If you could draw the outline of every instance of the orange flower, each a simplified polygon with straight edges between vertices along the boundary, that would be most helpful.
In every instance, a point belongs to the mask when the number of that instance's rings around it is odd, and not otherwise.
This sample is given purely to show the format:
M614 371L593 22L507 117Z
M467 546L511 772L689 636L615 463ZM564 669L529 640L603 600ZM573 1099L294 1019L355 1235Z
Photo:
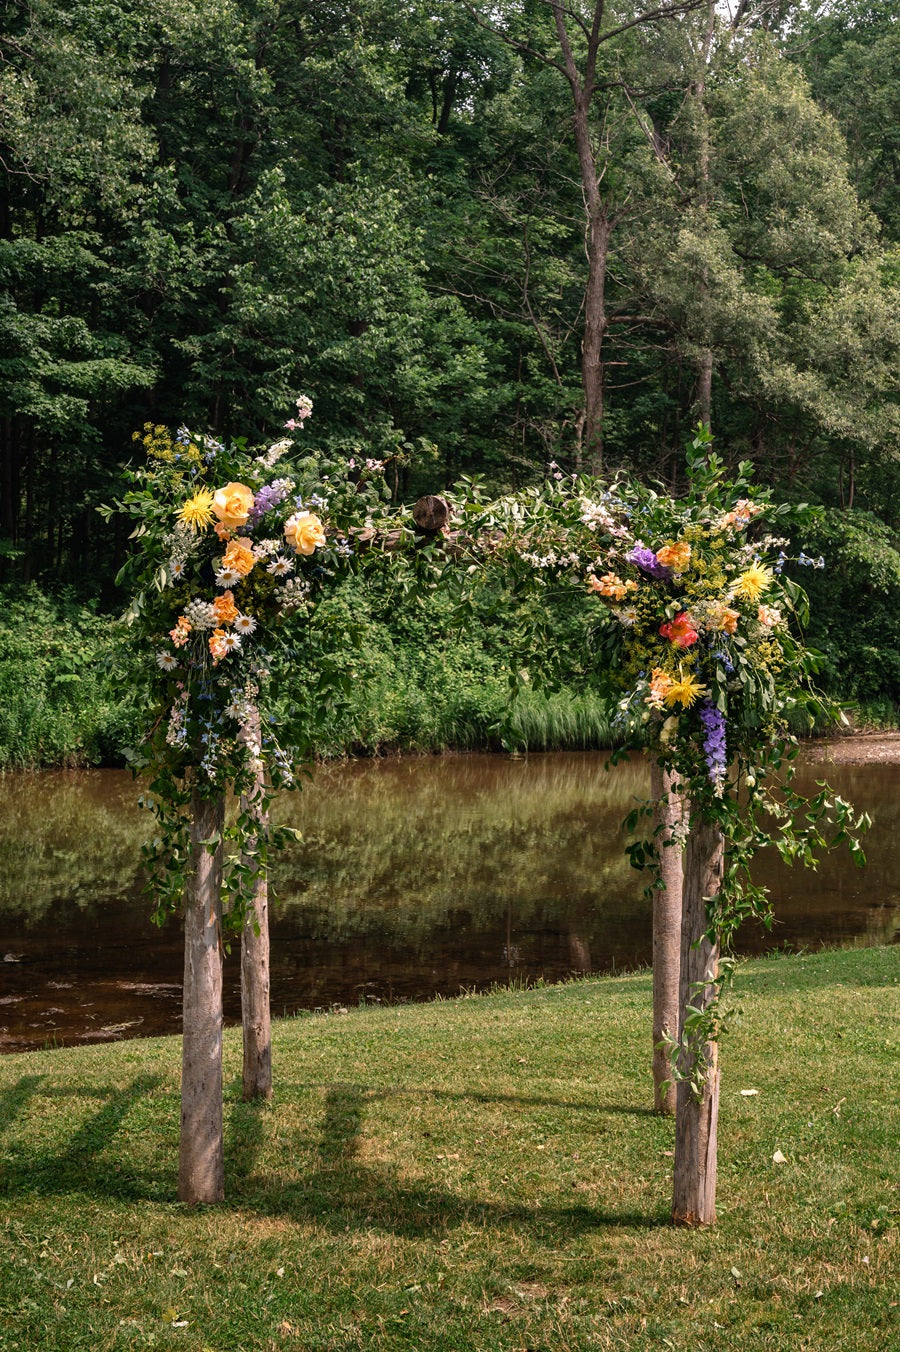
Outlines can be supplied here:
M588 587L605 597L620 601L626 598L629 591L637 590L637 585L632 579L625 582L614 573L607 573L598 580L593 574L588 579Z
M697 642L699 636L691 616L685 610L677 614L673 620L660 625L659 633L680 648L686 648Z
M239 612L235 605L232 591L228 590L214 600L213 607L216 617L220 624L231 624L236 619Z
M223 568L232 570L245 578L253 568L255 561L252 550L252 543L250 539L245 537L238 537L229 542L221 564Z
M209 649L215 664L227 655L227 649L223 641L226 637L224 629L216 629L211 636L209 640Z
M672 679L666 672L659 668L654 668L652 672L648 700L652 707L663 708L663 703L672 685Z
M178 618L175 626L170 632L170 636L175 646L180 647L187 643L192 626L189 620L183 615Z
M307 511L301 511L290 517L284 526L284 537L296 552L307 556L312 554L316 548L325 544L326 537L322 523L318 516Z
M671 568L676 572L681 572L686 568L691 556L691 547L689 543L682 541L668 544L656 552L657 562Z
M245 525L254 501L253 491L244 484L232 482L215 492L212 503L212 511L224 527L233 530Z
M740 616L739 612L722 603L717 603L716 608L712 613L707 623L709 628L729 634L735 633Z

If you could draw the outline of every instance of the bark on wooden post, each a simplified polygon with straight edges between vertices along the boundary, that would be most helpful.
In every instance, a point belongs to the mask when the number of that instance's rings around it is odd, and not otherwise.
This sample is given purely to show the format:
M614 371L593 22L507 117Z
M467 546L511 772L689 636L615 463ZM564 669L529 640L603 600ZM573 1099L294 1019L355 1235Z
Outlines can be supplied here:
M654 819L656 848L658 853L661 888L654 890L652 932L653 1011L653 1051L654 1111L671 1116L676 1112L676 1084L671 1078L669 1055L663 1039L677 1037L679 1026L683 863L682 847L674 833L681 823L686 807L676 776L670 776L654 759L651 763L651 797L656 805Z
M683 1049L680 1065L685 1072L694 1058L699 1057L704 1080L699 1101L687 1081L678 1082L672 1219L677 1225L708 1225L716 1222L715 1201L717 1165L717 1126L719 1095L718 1043L685 1038L682 1030ZM688 1004L704 1011L715 994L712 982L718 973L719 947L704 937L707 928L706 899L719 893L723 870L723 837L716 825L701 821L693 826L686 842L684 872L680 991L681 1022Z
M191 802L191 873L185 892L185 951L183 1001L183 1034L180 1155L178 1186L178 1199L189 1204L216 1203L224 1199L224 1165L222 1107L222 964L221 931L222 833L224 826L224 796L203 799L195 788ZM212 854L201 842L218 835L220 843Z
M267 874L264 869L257 875L252 903L246 915L241 937L241 995L243 1038L243 1100L248 1101L272 1098L271 1014L270 1009L270 951ZM260 807L264 784L262 767L258 772L255 792L241 799L241 811L252 813L262 830L268 826L268 815ZM260 721L258 712L242 730L241 737L258 747L260 739ZM250 851L255 850L256 838L249 838L248 843Z

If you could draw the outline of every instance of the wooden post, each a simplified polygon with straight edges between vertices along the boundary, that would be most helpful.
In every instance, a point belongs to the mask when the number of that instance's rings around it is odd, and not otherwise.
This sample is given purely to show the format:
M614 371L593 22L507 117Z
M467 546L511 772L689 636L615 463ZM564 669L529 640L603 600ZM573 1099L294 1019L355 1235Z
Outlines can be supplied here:
M717 1126L719 1095L718 1043L685 1036L683 1029L684 1012L688 1004L705 1011L716 992L712 983L718 973L719 947L704 937L707 928L706 899L719 893L723 871L723 836L716 825L699 820L689 832L685 852L680 990L682 1054L679 1067L686 1072L698 1057L703 1084L699 1101L687 1080L678 1081L677 1092L676 1133L672 1214L673 1223L692 1226L716 1223Z
M670 776L656 760L651 760L651 797L655 804L654 822L661 886L654 891L652 930L653 1011L653 1053L654 1111L671 1117L676 1112L676 1085L672 1079L669 1056L663 1041L667 1037L677 1037L679 1028L683 861L683 849L674 834L687 809L676 776Z
M244 921L241 940L241 993L243 1040L243 1100L272 1098L271 1014L270 1009L270 941L269 934L267 873L263 869L256 878L253 899ZM260 806L264 787L262 768L257 773L255 792L241 798L241 810L252 814L263 830L268 826L268 818ZM242 739L258 748L260 737L259 711L241 730ZM247 841L251 850L257 845L254 837Z
M224 826L224 794L212 799L201 797L195 787L191 802L191 872L185 891L185 941L180 1156L178 1186L178 1199L189 1204L216 1203L224 1199L224 1164L222 1110L222 964L221 931L222 833ZM211 853L201 842L218 835L220 845Z

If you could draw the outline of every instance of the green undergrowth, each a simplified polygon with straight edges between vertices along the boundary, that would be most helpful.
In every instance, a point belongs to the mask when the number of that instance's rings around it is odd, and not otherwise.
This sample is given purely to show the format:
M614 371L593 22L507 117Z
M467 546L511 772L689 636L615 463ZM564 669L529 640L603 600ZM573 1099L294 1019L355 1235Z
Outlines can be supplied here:
M395 1008L340 1010L278 1022L274 1036L276 1095L270 1107L240 1102L240 1030L226 1034L226 1203L192 1212L175 1203L179 1110L179 1041L160 1039L6 1057L0 1064L0 1346L6 1352L189 1348L190 1352L342 1352L358 1349L506 1352L604 1349L885 1352L900 1345L897 1068L900 963L896 947L769 958L740 965L736 1013L722 1049L718 1226L704 1231L677 1230L668 1223L674 1126L649 1112L649 976L641 974Z

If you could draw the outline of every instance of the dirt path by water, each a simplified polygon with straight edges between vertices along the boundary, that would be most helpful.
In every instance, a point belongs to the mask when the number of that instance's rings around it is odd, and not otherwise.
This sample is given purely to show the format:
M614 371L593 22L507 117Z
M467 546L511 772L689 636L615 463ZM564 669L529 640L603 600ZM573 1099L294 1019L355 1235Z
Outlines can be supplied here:
M856 733L832 738L812 745L816 760L841 764L900 764L900 731L890 732Z

